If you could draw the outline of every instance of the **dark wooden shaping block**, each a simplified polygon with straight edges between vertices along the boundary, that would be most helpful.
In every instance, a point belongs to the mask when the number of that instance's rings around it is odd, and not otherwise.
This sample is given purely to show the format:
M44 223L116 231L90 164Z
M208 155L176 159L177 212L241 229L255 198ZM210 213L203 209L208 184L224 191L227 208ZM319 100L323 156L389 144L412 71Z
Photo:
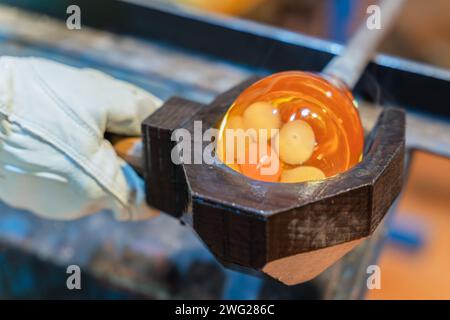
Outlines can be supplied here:
M184 172L182 166L173 164L171 160L171 151L176 144L170 139L174 129L185 127L203 106L201 104L175 97L170 99L150 117L145 120L142 126L142 131L144 138L144 175L146 183L147 195L147 201L157 208L176 217L180 217L185 210L188 203L188 190Z
M149 204L179 218L188 207L192 208L193 227L203 241L224 265L261 271L287 284L296 284L312 279L373 233L402 188L405 144L405 114L401 109L385 108L371 133L367 136L364 160L352 169L340 175L322 181L292 184L269 183L252 180L234 171L222 164L190 164L174 165L169 158L174 144L169 137L175 129L182 127L193 132L193 120L203 120L203 130L216 126L235 98L258 78L253 78L221 95L209 105L203 106L178 98L169 100L160 110L144 121L143 126L147 178L148 198Z

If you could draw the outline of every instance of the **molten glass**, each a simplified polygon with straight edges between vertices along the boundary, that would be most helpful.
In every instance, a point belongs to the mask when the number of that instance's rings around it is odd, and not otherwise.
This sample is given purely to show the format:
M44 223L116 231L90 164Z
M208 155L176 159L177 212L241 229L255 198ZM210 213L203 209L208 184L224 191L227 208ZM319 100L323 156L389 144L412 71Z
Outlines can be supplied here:
M217 153L220 160L235 170L253 179L271 182L280 182L291 183L323 179L343 172L351 168L362 160L364 134L359 115L353 96L344 86L334 85L324 77L317 74L295 71L274 74L259 81L243 91L227 112L220 124ZM274 170L265 170L272 165ZM232 132L238 134L228 135Z

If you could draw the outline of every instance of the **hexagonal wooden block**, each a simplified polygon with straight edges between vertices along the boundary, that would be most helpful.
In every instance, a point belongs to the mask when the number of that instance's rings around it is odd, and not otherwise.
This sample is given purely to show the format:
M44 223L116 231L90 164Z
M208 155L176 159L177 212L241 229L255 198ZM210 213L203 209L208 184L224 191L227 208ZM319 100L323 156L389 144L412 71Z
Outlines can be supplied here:
M339 259L364 239L372 234L401 190L403 176L405 126L405 114L401 109L389 108L384 110L371 133L367 136L364 159L361 163L343 174L321 181L292 184L269 183L252 180L222 164L187 164L175 165L171 160L171 152L176 143L170 139L174 129L185 128L192 133L194 120L202 120L204 130L215 127L236 97L257 78L253 78L223 94L210 104L205 106L179 98L173 98L143 123L145 167L149 204L179 218L186 212L190 212L194 229L223 265L260 271L289 285L303 282L313 278Z

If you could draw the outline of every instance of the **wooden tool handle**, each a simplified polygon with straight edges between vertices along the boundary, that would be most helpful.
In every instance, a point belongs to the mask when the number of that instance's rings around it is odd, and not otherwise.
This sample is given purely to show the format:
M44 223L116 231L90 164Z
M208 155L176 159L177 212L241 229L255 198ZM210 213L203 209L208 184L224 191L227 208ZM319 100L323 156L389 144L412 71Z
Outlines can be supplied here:
M384 0L380 3L381 15L381 29L370 29L367 25L366 21L361 25L340 56L334 58L325 68L323 72L326 74L337 78L345 83L349 89L353 89L367 65L372 58L377 48L393 25L397 16L407 0Z
M107 133L106 138L110 141L119 157L123 159L133 167L138 173L138 174L143 175L143 164L142 137L128 137Z

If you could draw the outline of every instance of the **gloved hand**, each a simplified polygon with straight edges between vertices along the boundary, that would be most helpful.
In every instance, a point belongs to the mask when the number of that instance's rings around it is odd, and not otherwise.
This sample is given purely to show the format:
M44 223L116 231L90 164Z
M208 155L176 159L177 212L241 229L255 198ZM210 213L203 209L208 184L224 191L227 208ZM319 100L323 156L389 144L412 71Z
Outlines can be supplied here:
M57 219L74 219L97 212L102 209L111 209L119 220L147 218L157 213L146 206L143 181L132 168L117 156L111 144L103 138L105 131L127 135L140 135L141 121L161 105L161 101L143 90L91 69L78 69L43 59L27 58L0 57L0 199L11 206L29 210L43 217Z

